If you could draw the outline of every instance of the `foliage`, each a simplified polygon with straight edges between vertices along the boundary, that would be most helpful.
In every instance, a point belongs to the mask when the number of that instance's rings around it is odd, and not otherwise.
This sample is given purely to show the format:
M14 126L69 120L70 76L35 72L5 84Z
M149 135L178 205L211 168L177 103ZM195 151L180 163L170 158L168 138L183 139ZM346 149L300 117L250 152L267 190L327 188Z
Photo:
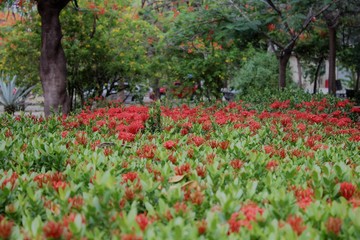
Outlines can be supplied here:
M20 87L16 87L16 76L12 77L12 79L9 75L5 75L3 72L0 79L0 102L4 107L5 111L10 114L14 113L16 109L18 109L20 105L24 104L24 101L26 97L30 92L33 88L33 87L28 88Z
M116 4L116 1L104 3L94 4L90 1L82 4L88 7L89 11L75 13L75 17L67 11L63 15L65 40L64 46L70 68L70 84L74 85L81 92L95 90L94 95L101 96L105 88L108 94L122 83L127 82L132 85L141 82L145 82L149 75L148 67L151 62L148 53L150 46L148 42L143 40L157 37L157 31L155 27L140 19L135 15L131 7L124 5Z
M31 11L26 19L18 15L14 16L17 20L14 26L3 28L0 32L0 37L3 38L3 45L0 46L0 69L5 72L11 75L16 75L21 80L17 82L21 86L25 86L34 85L40 82L39 71L40 45L40 19L37 13Z
M105 92L106 96L114 91L121 90L122 83L127 82L133 86L138 83L147 84L147 80L152 77L152 62L149 53L151 49L151 39L157 39L159 32L156 27L140 19L128 1L100 1L96 2L83 0L79 2L81 8L76 11L70 5L62 12L61 17L64 38L62 42L67 59L68 71L68 89L71 96L79 95L83 103L86 97L100 96ZM0 66L8 72L15 73L23 79L28 79L20 84L34 83L39 82L38 61L40 54L40 20L37 12L31 11L29 15L24 21L20 21L11 28L11 32L3 35L6 39L5 45L0 52L3 57L0 62Z
M239 50L235 44L235 40L229 36L224 36L219 29L219 22L216 15L215 17L206 5L198 5L198 8L187 7L177 8L175 14L170 15L172 19L168 25L168 29L165 33L163 40L159 42L158 48L162 48L164 56L168 62L168 75L172 82L177 81L188 88L192 88L196 85L198 86L196 94L200 96L220 98L220 89L225 85L227 80L232 76L232 71L239 62Z
M270 53L249 48L245 54L244 52L244 63L238 71L231 84L234 88L239 90L241 95L245 95L249 93L249 91L254 92L258 91L262 93L262 90L266 88L271 89L276 89L278 85L278 64L274 55Z

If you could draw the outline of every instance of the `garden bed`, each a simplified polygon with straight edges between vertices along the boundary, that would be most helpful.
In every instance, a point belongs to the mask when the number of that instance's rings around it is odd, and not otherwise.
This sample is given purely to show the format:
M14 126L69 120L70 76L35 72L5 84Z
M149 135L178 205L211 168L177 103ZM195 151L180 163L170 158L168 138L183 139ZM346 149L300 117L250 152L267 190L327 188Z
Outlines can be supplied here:
M360 128L348 117L360 110L351 106L348 101L341 101L334 105L325 100L294 103L288 101L274 102L257 111L252 105L243 103L221 103L209 107L201 106L191 108L185 105L175 108L134 106L122 106L85 111L75 116L45 119L32 116L0 116L0 237L16 239L27 238L104 239L220 239L259 238L263 239L328 238L338 237L347 239L360 237L360 169L359 164Z

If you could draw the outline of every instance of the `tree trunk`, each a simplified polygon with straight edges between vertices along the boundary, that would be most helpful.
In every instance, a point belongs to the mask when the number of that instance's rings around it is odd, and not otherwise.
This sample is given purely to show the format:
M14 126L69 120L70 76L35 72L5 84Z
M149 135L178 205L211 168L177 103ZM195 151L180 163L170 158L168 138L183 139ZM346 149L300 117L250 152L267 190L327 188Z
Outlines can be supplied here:
M286 86L286 70L289 59L291 55L292 54L285 54L279 57L279 89L283 90Z
M44 94L44 108L45 116L49 116L52 112L57 113L61 110L63 114L67 114L70 109L70 103L67 91L66 71L66 61L64 52L61 43L62 36L59 15L62 9L67 5L70 0L38 0L37 5L38 11L41 17L41 45L40 68L40 77Z
M157 78L155 79L154 88L154 95L155 99L153 100L157 100L160 99L160 89L159 82L159 78Z
M358 92L359 91L360 79L360 70L358 70L357 73L357 77L355 87L355 91Z
M317 66L314 77L314 83L313 94L316 94L317 88L317 82L320 69L323 59L321 57L320 59Z
M300 62L299 57L296 57L297 62L298 74L298 79L299 77L298 81L298 85L301 89L303 85L302 80L302 68Z
M336 95L336 31L335 27L330 27L329 30L329 74L328 79L329 85L329 94Z
M279 89L283 91L286 86L286 73L287 65L291 56L293 48L294 48L295 44L295 42L294 42L287 48L281 51L279 57L278 55L279 63Z

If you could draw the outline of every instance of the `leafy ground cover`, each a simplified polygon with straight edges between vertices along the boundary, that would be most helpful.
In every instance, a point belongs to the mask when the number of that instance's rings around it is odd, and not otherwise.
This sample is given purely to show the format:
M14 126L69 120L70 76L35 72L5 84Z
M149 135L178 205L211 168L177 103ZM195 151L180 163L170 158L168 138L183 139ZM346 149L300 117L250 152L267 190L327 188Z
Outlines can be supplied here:
M184 105L175 108L134 106L116 106L91 110L87 109L74 116L44 119L26 116L11 117L7 115L0 116L0 238L25 239L171 239L291 239L360 238L360 169L359 165L360 139L360 127L349 118L360 110L345 100L332 103L325 99L294 103L289 100L272 102L259 108L251 104L242 102L191 107Z

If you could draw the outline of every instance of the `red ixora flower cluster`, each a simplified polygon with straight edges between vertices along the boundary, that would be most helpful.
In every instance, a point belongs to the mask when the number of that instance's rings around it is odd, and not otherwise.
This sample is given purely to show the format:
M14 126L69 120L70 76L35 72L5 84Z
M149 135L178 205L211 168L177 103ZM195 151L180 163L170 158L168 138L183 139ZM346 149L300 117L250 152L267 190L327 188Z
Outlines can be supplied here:
M122 183L127 183L128 181L133 182L137 179L138 179L138 175L137 172L129 172L122 175Z
M229 227L229 234L231 233L235 233L239 232L241 227L247 227L248 229L252 229L252 227L251 222L256 220L256 217L262 215L264 211L265 210L259 207L254 203L250 203L245 205L241 208L239 212L237 212L233 213L228 221Z
M41 188L45 185L49 185L53 186L55 190L58 190L58 188L64 188L66 187L65 176L60 172L56 172L54 173L48 173L36 175L33 180L37 183L40 188Z
M302 234L302 233L306 228L306 227L303 222L303 220L302 218L298 216L290 215L287 220L287 222L291 227L293 230L298 236Z
M12 233L13 225L14 227L14 222L8 220L4 217L1 214L0 216L0 239L9 239Z
M312 203L314 197L314 193L313 189L310 188L304 189L301 187L299 187L293 186L292 189L294 192L295 198L296 196L298 206L302 209L304 209Z
M352 196L353 196L356 191L356 186L351 183L347 182L342 182L340 185L340 195L347 199L348 200L350 200Z

